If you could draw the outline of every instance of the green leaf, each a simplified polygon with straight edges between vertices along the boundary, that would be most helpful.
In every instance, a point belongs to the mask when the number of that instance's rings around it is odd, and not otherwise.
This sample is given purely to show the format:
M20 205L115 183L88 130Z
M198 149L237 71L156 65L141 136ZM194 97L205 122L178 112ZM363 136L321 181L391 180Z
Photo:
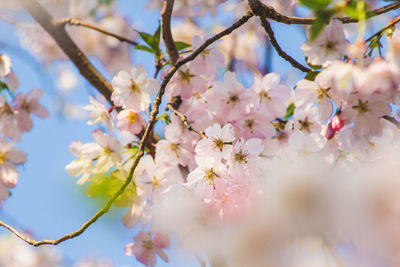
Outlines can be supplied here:
M184 50L185 49L191 47L191 45L184 42L178 41L177 42L176 40L175 45L178 51Z
M9 89L8 85L4 82L0 81L0 90L7 89Z
M332 0L300 0L300 3L305 6L313 10L321 10L325 9L328 5L332 3Z
M159 47L160 43L161 35L161 25L159 25L153 36L154 36L154 40L157 47Z
M312 81L314 81L316 76L319 74L319 71L312 71L308 73L307 73L305 77L305 79Z
M86 195L90 197L98 197L105 201L111 197L115 195L122 185L128 174L124 171L116 170L110 173L110 177L104 174L96 174L91 176L90 179L91 182L88 187ZM133 200L136 195L136 187L134 183L130 183L122 194L118 197L114 203L115 206L130 207Z
M292 103L287 107L285 116L284 117L285 120L292 116L293 116L295 108L295 105L296 104Z
M166 123L167 125L171 123L171 121L168 113L164 112L164 113L157 117L157 119L160 119Z
M310 32L309 41L311 41L315 40L325 27L326 26L328 25L331 19L336 12L333 10L322 10L315 12L316 14L316 19L311 26Z
M135 49L144 51L148 52L153 53L153 50L151 48L144 45L136 45Z
M149 47L145 45L137 45L136 44L135 49L151 53L153 53L153 52L152 48Z
M315 70L318 70L322 68L322 66L320 65L314 65L308 62L308 57L305 57L305 61L306 61L309 67Z
M150 34L142 32L138 32L141 37L146 43L147 44L151 47L153 51L156 51L157 47L156 42L155 44L154 36L150 35Z

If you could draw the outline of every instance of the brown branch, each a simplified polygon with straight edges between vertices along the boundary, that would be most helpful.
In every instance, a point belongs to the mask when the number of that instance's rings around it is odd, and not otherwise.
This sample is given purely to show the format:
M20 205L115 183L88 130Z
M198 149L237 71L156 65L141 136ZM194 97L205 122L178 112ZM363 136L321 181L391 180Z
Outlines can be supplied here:
M288 24L293 24L310 25L317 19L311 17L307 18L288 16L282 14L278 12L273 8L271 6L267 6L262 3L258 0L248 0L249 4L254 13L258 16L267 18L281 23ZM400 7L400 2L398 1L387 5L377 9L367 12L366 17L369 18L383 14L396 9ZM355 23L359 21L353 18L347 17L341 17L337 18L343 22L341 23Z
M173 9L174 4L174 0L165 0L163 8L161 14L161 22L162 36L167 49L168 54L170 58L171 65L175 64L179 57L179 53L177 49L172 35L170 22L171 24L171 17Z
M30 14L50 35L61 49L71 60L79 70L82 75L112 104L111 95L113 90L111 85L98 71L90 62L84 54L70 37L65 29L65 24L59 23L35 0L19 0L23 6Z
M400 16L396 18L391 21L384 27L380 30L375 33L365 40L364 43L366 43L372 40L374 37L382 35L384 32L385 31L399 22L400 22Z
M390 122L396 126L396 127L400 129L400 122L393 118L393 117L386 115L385 114L382 118Z
M110 209L113 203L125 190L128 185L132 182L133 174L141 158L144 154L145 145L154 126L161 102L167 85L173 76L179 68L188 62L194 59L212 43L235 30L248 21L253 15L251 12L249 12L236 22L230 27L224 30L205 41L202 45L191 54L185 58L176 63L165 76L161 84L157 95L153 103L153 109L151 112L148 124L141 140L138 152L133 160L133 163L128 176L124 183L112 198L106 203L104 207L97 212L93 217L86 222L77 230L60 238L53 240L46 239L38 241L25 236L22 233L0 220L0 226L4 227L26 242L32 245L37 246L48 244L55 245L78 236L82 234L87 228L95 222ZM28 4L29 0L21 0Z
M139 44L138 43L134 41L117 34L112 33L100 27L93 25L89 23L83 22L76 19L69 18L65 18L58 21L58 24L63 25L80 26L94 30L109 36L113 37L122 42L125 42L135 46Z
M202 137L203 138L207 138L207 137L203 131L199 131L193 128L189 123L186 116L182 113L176 109L175 108L172 103L168 103L166 107L172 111L176 116L178 116L186 128L190 131L192 131L196 133Z
M294 67L302 71L307 73L311 71L312 70L304 66L297 61L285 52L282 49L278 43L276 39L273 31L269 22L265 18L261 17L260 17L261 23L267 34L270 42L275 49L279 56L286 60L287 61Z

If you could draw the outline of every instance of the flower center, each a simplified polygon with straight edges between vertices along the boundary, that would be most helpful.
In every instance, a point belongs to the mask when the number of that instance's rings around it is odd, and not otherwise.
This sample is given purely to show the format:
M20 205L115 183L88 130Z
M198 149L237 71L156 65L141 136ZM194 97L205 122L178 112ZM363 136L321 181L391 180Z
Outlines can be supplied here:
M140 92L140 89L138 84L132 79L130 79L131 83L131 90L133 93L136 92Z
M245 120L245 125L250 129L252 129L254 125L254 120L252 119L249 119Z
M131 111L128 115L127 118L130 124L132 124L136 122L138 118L137 114Z
M236 153L235 152L234 159L235 161L241 164L243 163L247 163L247 159L248 153L245 151L242 150L240 151Z
M267 91L263 90L260 92L259 91L259 95L258 93L260 100L260 102L261 104L264 99L271 100L271 98L268 94Z
M362 102L359 98L358 103L358 105L356 105L352 106L353 109L357 109L358 110L358 114L361 115L369 111L368 104L368 100L364 102Z
M304 120L300 120L298 121L300 125L300 130L305 130L309 132L310 131L310 127L312 124L313 123L309 122L307 116Z
M205 176L203 178L207 181L209 181L209 184L214 184L214 179L220 176L212 169L214 168L210 168L205 171Z
M233 103L239 100L239 99L238 95L231 95L228 100L227 103L228 104Z
M191 74L189 70L189 69L184 70L186 71L179 71L179 75L181 79L182 80L188 82L186 83L190 83L190 79L193 77L195 77L195 75Z
M143 247L146 251L146 257L150 257L150 252L153 248L154 244L153 246L153 241L151 240L144 240L143 242L142 240L142 245Z
M325 48L329 51L334 49L336 44L336 43L332 41L328 41L325 45Z
M7 153L5 152L0 152L0 165L3 165L4 162L8 160L7 155L6 157Z
M220 139L214 139L214 147L220 150L220 152L222 152L224 145L225 144L223 140L219 138Z

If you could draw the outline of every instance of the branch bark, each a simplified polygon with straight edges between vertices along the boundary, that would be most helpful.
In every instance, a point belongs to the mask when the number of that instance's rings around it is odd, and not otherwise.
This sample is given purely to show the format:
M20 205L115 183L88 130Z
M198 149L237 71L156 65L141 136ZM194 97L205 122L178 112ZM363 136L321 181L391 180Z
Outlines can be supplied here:
M134 41L117 34L115 34L95 25L93 25L89 23L83 22L79 20L70 18L65 18L58 21L58 24L63 25L63 24L68 25L75 26L79 26L94 30L96 31L115 38L120 41L128 43L134 46L138 45L138 43Z
M86 56L69 36L65 29L65 23L59 23L35 0L19 0L23 6L29 13L50 35L61 49L71 60L79 70L82 75L112 104L111 95L113 90L111 85L98 71L90 62Z
M175 64L179 57L179 53L177 49L172 35L170 22L171 24L171 18L174 4L174 0L165 0L162 12L161 13L161 18L162 18L161 22L162 36L167 49L168 54L170 58L171 65Z
M0 226L4 227L29 244L35 246L39 246L47 244L51 245L55 245L78 236L82 234L88 227L94 223L111 208L114 201L124 192L126 188L132 181L134 172L141 158L144 154L144 149L154 126L161 102L167 85L173 76L181 66L193 60L211 44L221 38L229 34L247 22L253 15L251 12L249 12L228 28L208 39L197 49L191 54L185 58L177 62L169 71L165 76L161 84L157 95L153 103L153 109L151 112L148 124L146 128L140 143L139 149L134 159L128 176L124 183L112 198L106 203L104 207L97 212L92 218L87 221L77 230L69 234L63 236L57 239L52 240L46 239L38 241L28 237L11 226L0 220ZM26 3L32 0L20 0Z
M304 66L297 61L292 57L282 50L276 39L273 31L269 22L265 18L261 17L260 16L261 23L263 27L268 35L269 39L270 42L277 52L279 56L280 56L287 61L294 67L302 71L307 73L311 71L312 70Z
M258 0L248 0L249 4L255 15L260 16L282 23L286 24L290 24L311 25L317 18L307 18L288 16L282 14L276 11L273 7L265 5ZM398 9L400 6L400 1L396 2L368 12L367 13L367 18L371 18L388 12L392 10ZM336 19L341 20L345 24L358 22L358 20L353 18L347 17L340 17Z

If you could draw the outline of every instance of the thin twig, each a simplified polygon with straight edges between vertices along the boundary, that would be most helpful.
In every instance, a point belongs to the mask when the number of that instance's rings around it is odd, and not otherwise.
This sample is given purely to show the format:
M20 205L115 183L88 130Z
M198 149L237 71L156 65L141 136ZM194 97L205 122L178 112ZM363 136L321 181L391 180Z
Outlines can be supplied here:
M171 28L171 18L174 4L174 0L165 0L163 8L161 14L161 22L162 36L167 49L168 54L170 58L171 65L175 64L179 57L179 53L176 46L172 35Z
M171 103L168 103L166 107L172 111L177 116L178 116L186 128L190 131L192 131L196 133L202 137L203 138L207 138L207 137L203 131L199 131L195 129L190 125L186 116L182 113L176 109L175 109Z
M161 84L157 95L153 103L153 109L150 115L149 121L141 140L138 152L133 160L133 163L128 176L124 183L111 199L106 203L104 207L97 212L93 217L86 222L77 230L60 238L53 240L46 239L38 241L25 236L20 232L4 222L0 220L0 226L4 227L26 242L32 245L37 246L48 244L55 245L78 236L82 234L85 230L109 210L113 203L125 190L128 185L132 182L133 174L141 158L144 154L144 149L151 132L154 126L161 102L167 85L173 76L180 67L194 59L211 44L217 40L229 34L247 22L253 15L251 12L249 12L228 28L208 39L197 49L191 54L185 58L177 62L169 71L165 76ZM29 6L29 2L33 0L21 0L25 5Z
M277 52L280 57L281 57L287 61L294 67L302 71L307 73L311 71L312 70L304 66L297 61L292 57L282 50L276 39L273 31L269 22L265 18L261 17L260 16L261 23L263 27L268 35L269 39L270 42Z
M113 90L111 85L98 71L90 62L86 56L69 36L65 29L65 25L60 24L35 0L19 0L23 6L30 14L49 34L61 49L71 60L79 70L82 76L86 78L112 105L111 96Z
M391 21L384 27L380 30L375 33L365 40L364 43L366 43L372 40L374 37L382 35L384 32L385 31L399 22L400 22L400 16L396 18Z
M312 17L307 18L288 16L282 14L276 11L273 7L265 5L258 0L248 0L249 4L251 8L256 15L261 16L261 15L266 18L282 23L287 24L293 24L310 25L317 19ZM400 7L400 1L396 2L377 9L367 12L366 17L369 18L383 14L396 9ZM345 24L358 22L358 20L353 18L347 17L340 17L336 19L341 20Z
M134 41L117 34L112 33L102 28L89 23L80 21L76 19L69 18L65 18L56 22L62 25L80 26L85 27L94 30L109 36L113 37L122 42L125 42L135 46L139 44L138 43Z
M390 116L386 115L384 115L383 118L384 119L390 122L396 126L396 127L400 129L400 122L398 121L394 118Z

